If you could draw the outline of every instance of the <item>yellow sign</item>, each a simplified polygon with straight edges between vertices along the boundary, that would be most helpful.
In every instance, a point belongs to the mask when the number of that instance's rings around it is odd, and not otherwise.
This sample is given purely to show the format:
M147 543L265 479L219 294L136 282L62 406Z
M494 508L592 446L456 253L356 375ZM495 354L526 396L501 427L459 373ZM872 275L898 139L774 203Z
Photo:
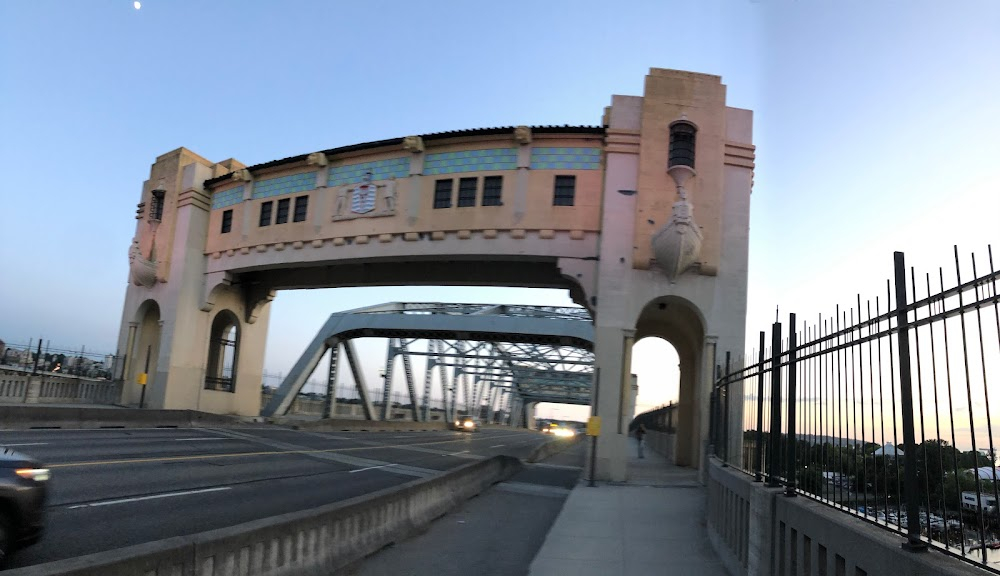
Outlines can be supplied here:
M147 381L147 374L145 373L140 373L137 378L137 383L140 385L146 385Z
M586 431L586 435L591 436L599 436L601 428L601 417L597 416L591 416L587 422Z

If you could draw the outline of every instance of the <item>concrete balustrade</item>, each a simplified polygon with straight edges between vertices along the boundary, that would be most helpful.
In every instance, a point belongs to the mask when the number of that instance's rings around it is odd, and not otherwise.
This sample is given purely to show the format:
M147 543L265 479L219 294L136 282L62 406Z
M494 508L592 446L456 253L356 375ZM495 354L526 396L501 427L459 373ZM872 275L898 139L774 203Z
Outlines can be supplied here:
M71 403L112 404L118 401L120 394L120 384L111 381L82 377L48 374L23 374L6 371L0 374L0 403Z
M333 573L362 559L391 543L406 538L467 499L516 473L523 466L515 457L497 456L463 466L446 473L311 510L292 513L183 537L179 537L10 571L8 576L162 576L182 574L193 576L252 575L291 576Z

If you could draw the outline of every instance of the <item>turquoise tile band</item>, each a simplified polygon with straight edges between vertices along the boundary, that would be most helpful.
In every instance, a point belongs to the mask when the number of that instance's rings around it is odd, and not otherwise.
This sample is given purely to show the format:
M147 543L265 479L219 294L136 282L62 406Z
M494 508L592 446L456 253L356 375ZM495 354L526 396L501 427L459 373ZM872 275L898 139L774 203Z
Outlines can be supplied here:
M424 170L424 175L435 175L479 171L516 170L518 157L517 148L501 148L430 154L425 155Z
M536 170L551 169L594 170L600 169L602 148L543 147L532 148L531 161L531 168Z
M241 185L230 189L214 193L212 199L212 210L224 208L231 206L240 202L243 200L244 186Z
M254 182L252 199L266 198L311 190L315 188L316 176L315 172L304 173L259 180Z
M361 182L366 172L371 171L373 181L386 180L391 177L404 178L409 176L410 162L409 156L342 166L329 168L328 175L328 186L332 187Z

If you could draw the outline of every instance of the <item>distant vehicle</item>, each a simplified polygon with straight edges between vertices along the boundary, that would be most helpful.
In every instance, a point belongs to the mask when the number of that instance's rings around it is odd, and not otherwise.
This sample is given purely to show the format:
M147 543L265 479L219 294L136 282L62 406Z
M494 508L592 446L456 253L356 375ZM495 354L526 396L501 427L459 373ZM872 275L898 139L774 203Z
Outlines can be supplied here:
M553 422L543 427L542 432L546 434L550 434L561 437L572 437L576 435L576 430L568 425L561 424L556 422Z
M28 456L6 448L0 448L0 568L7 557L16 550L36 543L41 538L44 528L44 508L50 471L35 460Z
M476 420L470 416L465 416L459 418L453 422L451 427L454 430L470 432L479 432L479 426Z

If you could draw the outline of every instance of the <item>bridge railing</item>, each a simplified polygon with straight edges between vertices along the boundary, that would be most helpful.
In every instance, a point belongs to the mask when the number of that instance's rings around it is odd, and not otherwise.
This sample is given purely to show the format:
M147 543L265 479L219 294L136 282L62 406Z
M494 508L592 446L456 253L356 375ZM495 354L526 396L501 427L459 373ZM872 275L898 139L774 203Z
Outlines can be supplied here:
M22 373L8 370L0 370L0 404L21 403L63 403L86 404L113 404L118 402L120 397L120 384L114 381L62 375Z
M886 294L864 303L858 295L855 305L809 326L790 315L787 338L779 321L772 326L769 347L762 331L756 354L735 360L727 355L719 365L711 402L710 444L716 456L731 467L742 470L769 488L782 488L787 496L802 495L906 538L902 547L919 552L931 547L1000 574L1000 479L992 421L1000 417L990 391L1000 379L1000 314L996 272L990 252L989 273L978 275L975 257L971 258L972 280L964 279L956 248L953 281L946 281L943 269L922 276L905 266L903 253L895 253L895 279L886 283Z

